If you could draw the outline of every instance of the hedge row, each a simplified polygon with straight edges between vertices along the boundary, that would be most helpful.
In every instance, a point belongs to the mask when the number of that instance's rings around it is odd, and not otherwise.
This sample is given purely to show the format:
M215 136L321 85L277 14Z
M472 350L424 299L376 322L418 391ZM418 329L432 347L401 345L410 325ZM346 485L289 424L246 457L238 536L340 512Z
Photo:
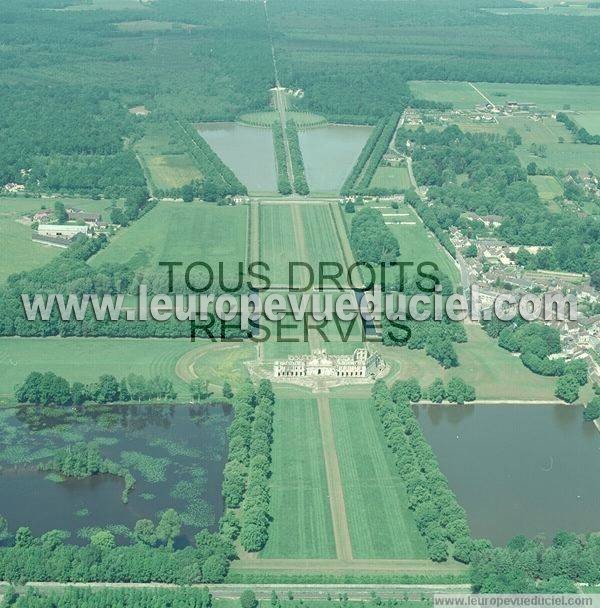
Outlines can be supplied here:
M235 413L234 420L229 429L229 456L224 472L222 491L227 507L233 509L241 506L241 525L240 542L247 551L258 551L264 546L268 537L270 495L268 485L268 481L271 471L271 454L273 409L275 398L269 380L261 380L257 392L249 380L242 386L233 400ZM231 522L223 521L229 526Z
M254 416L249 454L249 461L247 487L242 509L240 542L247 551L256 552L263 548L268 538L268 528L270 521L269 511L270 493L268 485L268 481L271 471L271 448L273 433L273 418L274 396L269 380L262 380L259 389L259 400L254 412Z
M406 486L409 504L409 508L413 511L416 524L425 541L429 557L435 561L444 561L448 558L450 550L456 559L466 558L460 551L461 546L470 546L470 533L465 512L450 489L446 478L440 470L436 457L426 440L407 400L394 403L385 382L379 381L373 386L371 402L379 414L388 446L394 454L397 468Z

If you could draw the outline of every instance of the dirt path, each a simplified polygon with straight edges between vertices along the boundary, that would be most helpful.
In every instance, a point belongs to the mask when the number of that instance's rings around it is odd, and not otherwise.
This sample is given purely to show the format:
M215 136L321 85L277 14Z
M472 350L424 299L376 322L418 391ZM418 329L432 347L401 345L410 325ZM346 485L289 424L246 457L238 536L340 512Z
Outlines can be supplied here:
M281 598L291 592L296 599L324 599L328 597L335 597L345 593L350 600L368 600L372 598L372 594L376 593L381 598L399 599L406 596L419 600L423 594L430 595L437 592L469 592L470 586L466 584L366 584L362 583L346 584L305 584L233 583L211 584L203 584L190 585L194 588L202 588L207 587L213 598L238 599L244 590L249 589L253 590L258 599L269 599L274 590ZM46 582L27 582L25 586L48 592L67 588L114 589L176 589L181 587L175 584L161 583L71 583ZM8 583L0 583L0 585L5 585L8 590Z
M480 89L470 82L468 84L488 103L492 106L493 109L497 108L496 107L494 103L485 95L482 93Z
M322 438L324 459L328 486L330 505L337 556L339 560L349 561L353 559L351 542L346 512L341 476L334 438L334 434L329 399L326 395L320 394L317 398L320 425Z

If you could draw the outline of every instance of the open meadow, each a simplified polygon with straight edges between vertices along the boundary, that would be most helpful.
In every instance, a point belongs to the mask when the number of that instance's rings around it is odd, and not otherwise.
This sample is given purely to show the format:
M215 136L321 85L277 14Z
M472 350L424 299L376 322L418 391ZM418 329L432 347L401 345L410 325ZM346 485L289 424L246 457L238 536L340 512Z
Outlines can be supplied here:
M134 270L143 272L145 276L150 274L159 275L163 283L167 276L166 268L157 266L159 262L179 262L183 264L177 276L182 277L187 264L199 261L209 264L213 270L215 285L219 276L219 264L223 264L224 278L237 281L238 264L245 265L246 247L246 220L248 207L244 206L218 206L208 203L193 203L159 202L153 209L129 227L121 230L111 240L108 246L93 257L90 261L93 266L114 263L128 263ZM201 280L192 273L193 280Z
M376 171L370 184L371 187L392 189L396 191L408 189L412 186L407 168L403 165L401 166L380 166Z
M3 337L0 341L0 403L4 404L13 402L14 386L24 381L27 375L34 371L51 371L71 382L76 381L87 383L96 381L101 374L111 374L121 378L133 373L148 377L159 375L164 376L172 380L180 397L186 399L188 395L187 385L175 374L177 361L195 346L187 339L81 338L35 338Z

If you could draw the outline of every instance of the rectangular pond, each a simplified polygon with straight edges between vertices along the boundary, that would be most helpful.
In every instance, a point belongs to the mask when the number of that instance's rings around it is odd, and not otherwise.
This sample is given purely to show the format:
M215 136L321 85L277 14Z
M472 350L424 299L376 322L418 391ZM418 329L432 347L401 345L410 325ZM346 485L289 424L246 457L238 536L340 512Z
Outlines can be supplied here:
M180 514L183 524L179 545L186 545L195 533L203 528L215 529L224 507L221 492L222 473L227 456L227 431L231 416L230 406L146 405L96 406L77 412L70 408L48 408L41 410L31 407L0 411L0 486L2 490L0 512L7 520L12 533L20 526L29 526L36 536L53 528L71 532L70 543L86 543L91 533L100 528L111 530L120 542L126 542L137 520L147 518L156 522L164 510L172 507ZM83 478L67 477L39 470L39 464L49 461L61 448L93 444L98 447L101 456L126 468L136 480L125 504L122 500L124 478L103 474Z
M503 544L516 535L541 536L548 542L559 529L582 533L599 530L600 482L598 475L600 460L600 435L594 425L583 421L581 408L574 406L532 405L464 406L415 406L415 411L425 436L436 454L440 465L460 503L466 510L473 535Z
M365 126L341 125L328 125L299 132L299 139L305 166L305 173L311 191L318 193L331 194L337 194L356 161L373 128Z
M195 126L200 134L246 187L251 192L276 192L277 188L275 159L271 129L260 128L243 125L236 123L217 122L213 123L202 123Z

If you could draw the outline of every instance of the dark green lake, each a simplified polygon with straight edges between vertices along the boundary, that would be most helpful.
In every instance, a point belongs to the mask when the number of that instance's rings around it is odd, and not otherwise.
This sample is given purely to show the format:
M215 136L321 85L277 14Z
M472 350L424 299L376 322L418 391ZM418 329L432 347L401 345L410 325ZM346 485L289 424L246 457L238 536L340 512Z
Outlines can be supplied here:
M222 474L227 455L227 431L231 414L229 406L186 406L130 405L90 408L78 413L68 408L54 408L40 413L34 408L0 411L0 486L2 490L0 514L7 519L12 532L19 526L29 526L36 535L51 529L62 529L71 532L70 542L84 543L95 528L108 528L124 541L137 520L144 518L156 520L165 509L174 508L181 515L184 525L179 544L186 544L195 532L204 527L214 530L223 510L221 491ZM38 471L38 464L50 458L53 451L66 445L93 442L98 444L102 455L128 468L137 481L125 505L121 499L123 479L107 475L97 475L83 479L67 478L62 481L48 480L48 472Z
M563 529L578 533L600 531L600 480L598 473L600 462L600 434L594 425L583 421L581 408L573 406L530 406L524 405L454 406L421 406L415 409L425 435L437 455L441 468L462 505L466 510L473 534L503 544L517 534L538 535L549 541L556 532Z

